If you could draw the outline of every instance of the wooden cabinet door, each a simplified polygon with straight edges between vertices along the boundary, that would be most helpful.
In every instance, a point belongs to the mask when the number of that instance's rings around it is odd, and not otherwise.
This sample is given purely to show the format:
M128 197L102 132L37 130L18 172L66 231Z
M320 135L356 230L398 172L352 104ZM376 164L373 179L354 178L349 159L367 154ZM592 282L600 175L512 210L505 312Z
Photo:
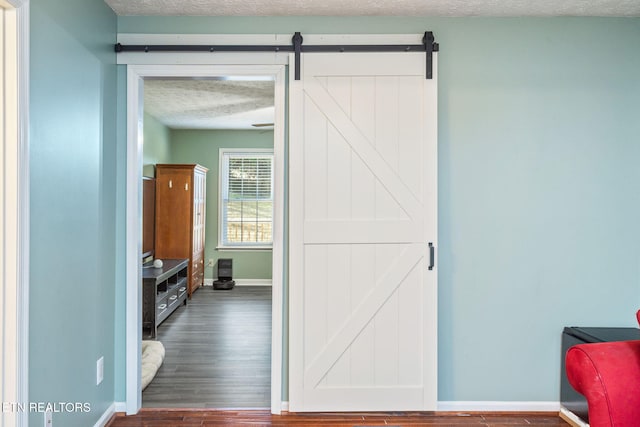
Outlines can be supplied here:
M199 165L186 165L169 164L156 166L156 193L157 197L156 210L157 219L156 224L156 258L189 258L189 280L188 293L190 298L193 291L204 283L204 250L206 183L206 175L207 169Z
M192 205L191 191L192 179L190 171L186 170L164 170L159 168L157 172L156 183L156 258L190 258L191 225Z

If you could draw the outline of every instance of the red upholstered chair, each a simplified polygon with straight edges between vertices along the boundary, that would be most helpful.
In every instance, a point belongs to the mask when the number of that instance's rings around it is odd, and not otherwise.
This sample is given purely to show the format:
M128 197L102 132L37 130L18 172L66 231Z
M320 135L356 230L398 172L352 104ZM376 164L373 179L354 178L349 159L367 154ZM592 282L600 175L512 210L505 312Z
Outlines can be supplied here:
M585 396L588 406L589 423L591 427L627 427L640 426L640 341L609 342L581 344L571 347L566 353L566 371L569 382L575 390ZM640 309L636 314L640 324Z

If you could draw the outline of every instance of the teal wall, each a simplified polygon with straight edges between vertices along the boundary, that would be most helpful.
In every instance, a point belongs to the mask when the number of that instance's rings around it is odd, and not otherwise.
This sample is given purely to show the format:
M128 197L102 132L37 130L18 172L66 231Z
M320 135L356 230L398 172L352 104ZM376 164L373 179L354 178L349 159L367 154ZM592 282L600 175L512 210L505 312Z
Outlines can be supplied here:
M145 113L143 123L143 176L155 177L155 164L170 163L170 143L171 145L170 129L150 114Z
M241 250L229 251L215 249L218 243L218 197L219 175L219 148L273 148L273 131L235 130L180 130L172 129L171 134L171 159L173 163L198 163L208 168L207 178L206 211L205 265L209 259L233 258L234 279L272 279L272 250ZM205 267L205 278L212 278L217 277L213 267Z
M117 155L116 92L117 77L113 47L116 37L117 22L114 13L100 0L69 0L60 2L30 0L30 201L29 392L29 402L85 402L90 404L90 413L53 413L53 422L55 426L84 427L93 425L114 401L114 351L116 239L124 239L124 235L116 236L116 159ZM96 387L96 360L104 356L104 381ZM43 413L31 412L29 426L43 426Z
M616 18L515 18L253 17L119 17L119 33L308 33L420 33L432 29L440 45L439 64L439 401L555 401L559 400L560 338L563 325L635 326L633 314L640 304L640 200L640 120L640 49L640 19Z

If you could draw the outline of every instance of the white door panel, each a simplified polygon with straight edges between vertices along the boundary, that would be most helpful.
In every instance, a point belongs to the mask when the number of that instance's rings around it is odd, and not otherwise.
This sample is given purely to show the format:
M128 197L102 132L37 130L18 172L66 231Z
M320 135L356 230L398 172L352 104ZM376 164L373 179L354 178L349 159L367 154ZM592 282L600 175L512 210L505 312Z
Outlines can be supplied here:
M437 345L437 269L429 269L428 242L437 243L437 153L436 80L425 80L425 54L411 53L302 54L302 79L290 82L290 394L290 411L435 410L437 397Z

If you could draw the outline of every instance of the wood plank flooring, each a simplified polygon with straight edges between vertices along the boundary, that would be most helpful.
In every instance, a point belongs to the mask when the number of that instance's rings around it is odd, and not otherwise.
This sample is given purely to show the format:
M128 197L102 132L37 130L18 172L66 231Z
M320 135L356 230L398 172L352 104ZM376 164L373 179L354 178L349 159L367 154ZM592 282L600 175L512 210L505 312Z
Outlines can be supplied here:
M271 415L268 410L254 411L177 411L143 410L139 415L126 417L120 414L111 420L107 427L155 427L174 426L178 427L227 426L294 426L298 427L309 426L355 427L374 426L464 426L462 425L493 427L516 426L531 426L564 427L568 425L555 414L550 413L502 414L489 414L473 413L469 414L455 413L430 414L420 413L404 413L322 414L295 414Z
M158 328L158 340L162 342L166 351L165 359L155 378L142 394L142 408L270 408L271 298L271 287L236 287L231 291L217 291L209 287L204 287L195 292L187 306L180 307Z
M156 377L143 393L143 409L135 416L115 415L107 427L228 426L322 426L345 427L382 426L488 426L493 427L533 425L552 427L567 427L566 423L553 413L496 414L478 413L339 413L324 413L271 415L269 409L251 410L211 410L211 408L269 408L270 401L271 287L237 287L230 291L216 291L206 287L195 292L187 307L181 307L161 325L158 331L158 339L165 345L166 353L165 360Z

